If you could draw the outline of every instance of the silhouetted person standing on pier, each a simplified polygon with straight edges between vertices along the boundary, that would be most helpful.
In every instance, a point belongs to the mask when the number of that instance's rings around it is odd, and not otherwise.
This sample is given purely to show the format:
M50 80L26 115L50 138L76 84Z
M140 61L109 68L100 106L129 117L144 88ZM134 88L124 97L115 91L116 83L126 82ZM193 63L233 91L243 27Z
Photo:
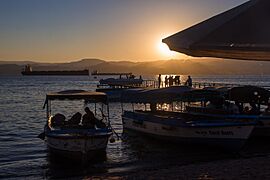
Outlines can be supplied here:
M185 85L190 86L188 87L192 87L192 79L189 75L188 78L185 83Z
M173 85L173 76L169 76L169 87Z
M161 74L159 74L158 81L158 88L161 88Z
M165 87L168 87L168 78L166 74L165 79Z
M175 85L180 85L180 76L175 76Z

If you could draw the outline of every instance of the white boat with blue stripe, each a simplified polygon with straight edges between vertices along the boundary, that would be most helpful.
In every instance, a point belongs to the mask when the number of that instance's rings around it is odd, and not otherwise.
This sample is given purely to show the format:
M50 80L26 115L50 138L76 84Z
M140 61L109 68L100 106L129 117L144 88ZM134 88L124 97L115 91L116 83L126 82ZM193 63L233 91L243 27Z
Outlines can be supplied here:
M124 129L126 131L135 131L145 135L164 140L173 142L177 142L208 145L220 147L232 151L237 151L242 148L250 136L257 122L254 120L245 120L210 118L194 115L187 112L173 110L175 106L171 106L172 109L168 110L160 109L164 103L169 104L175 103L179 100L184 100L183 95L185 92L192 91L192 89L184 86L180 86L176 87L172 87L146 91L130 92L130 97L128 92L124 93L122 102L129 102L134 104L141 103L145 104L144 110L135 110L137 106L133 104L134 110L123 111L122 117ZM215 96L215 94L209 95L209 97Z
M46 124L44 128L44 132L40 135L45 141L50 151L54 155L84 162L94 157L98 153L102 153L106 151L108 140L112 134L112 130L110 125L109 112L109 107L107 104L107 97L105 93L84 91L82 90L70 90L54 93L50 93L46 95L46 100L44 106L47 110L47 120ZM81 113L78 112L74 115L67 121L63 114L56 114L52 117L51 106L51 102L55 100L62 102L65 100L72 100L83 101L85 104L94 103L94 108L95 116L93 112L93 119L97 115L97 105L101 105L102 108L100 108L103 120L99 119L94 119L91 123L87 122L88 114L85 114L81 120ZM107 115L103 115L103 106L107 107Z

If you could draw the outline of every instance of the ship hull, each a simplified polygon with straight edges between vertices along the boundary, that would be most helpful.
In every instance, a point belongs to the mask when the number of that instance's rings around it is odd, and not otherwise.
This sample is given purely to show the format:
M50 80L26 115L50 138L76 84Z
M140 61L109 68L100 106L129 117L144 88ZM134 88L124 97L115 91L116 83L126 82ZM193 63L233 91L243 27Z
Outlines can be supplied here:
M89 71L87 70L80 70L82 71L78 70L80 71L32 71L28 72L24 71L20 73L22 73L22 75L31 76L38 75L36 76L43 75L53 75L51 76L59 75L63 76L78 75L87 75L87 76L89 75Z

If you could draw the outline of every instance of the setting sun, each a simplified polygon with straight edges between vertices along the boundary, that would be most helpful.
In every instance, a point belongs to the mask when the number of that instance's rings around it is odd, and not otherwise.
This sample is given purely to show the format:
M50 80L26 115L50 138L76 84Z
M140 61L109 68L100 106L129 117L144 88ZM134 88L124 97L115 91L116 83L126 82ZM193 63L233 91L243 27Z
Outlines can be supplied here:
M163 58L173 58L175 55L175 53L169 49L169 48L165 43L159 42L157 46L158 48L159 53L161 54Z
M158 44L158 49L161 55L162 54L164 56L165 56L169 57L173 55L172 51L171 51L167 45L167 44L160 42Z

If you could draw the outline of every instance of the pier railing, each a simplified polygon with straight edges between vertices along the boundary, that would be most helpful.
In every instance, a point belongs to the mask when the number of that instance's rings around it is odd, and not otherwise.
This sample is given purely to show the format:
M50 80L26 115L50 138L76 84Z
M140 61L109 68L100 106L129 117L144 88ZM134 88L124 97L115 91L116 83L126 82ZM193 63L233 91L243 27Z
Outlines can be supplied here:
M212 87L216 88L221 87L234 87L248 85L246 84L241 84L237 83L239 84L234 83L236 84L232 83L224 83L208 82L193 82L192 87L197 88L201 88ZM270 90L270 86L257 86L260 87ZM247 84L250 85L252 84ZM256 86L255 84L254 86Z
M154 80L144 80L141 86L141 87L146 88L158 88L158 81Z
M212 82L193 82L192 85L193 88L197 88L200 89L210 87L216 88L221 87L234 87L246 85L251 85L249 84L231 83ZM144 80L141 86L141 87L146 88L150 87L153 88L158 88L159 86L159 85L158 81L154 80ZM270 86L257 86L259 87L266 88L264 89L270 90ZM165 87L165 83L166 82L162 81L160 87ZM185 85L184 83L180 83L179 85ZM175 85L174 83L173 87ZM255 84L254 86L256 86Z
M241 86L241 84L224 83L223 83L207 82L193 82L192 87L197 88L201 89L199 88L213 87L215 88L220 87L232 87Z
M193 82L192 85L193 88L201 89L205 88L209 88L230 87L234 87L246 85L248 84L243 84L237 83L239 84L229 83L211 82ZM156 80L143 80L142 84L137 84L125 86L120 86L123 87L127 87L125 88L132 87L149 88L159 88L159 82ZM165 82L163 80L160 85L161 88L165 87L169 87L170 86L165 86ZM98 85L99 88L104 88L109 85L103 84ZM266 88L264 89L270 90L270 86L257 86L259 87ZM183 83L179 83L181 84L173 84L172 86L182 85L186 85ZM116 87L118 87L117 85Z

